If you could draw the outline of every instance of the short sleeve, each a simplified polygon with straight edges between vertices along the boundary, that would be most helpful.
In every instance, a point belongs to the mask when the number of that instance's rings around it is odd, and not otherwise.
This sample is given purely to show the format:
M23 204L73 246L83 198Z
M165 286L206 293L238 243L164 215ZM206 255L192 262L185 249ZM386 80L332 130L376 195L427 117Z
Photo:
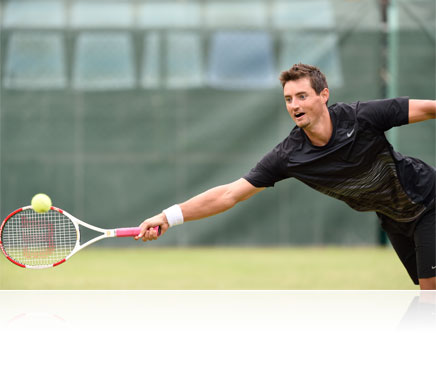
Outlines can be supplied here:
M251 184L256 187L272 187L277 182L285 178L282 174L282 165L280 157L280 151L279 146L277 146L260 160L254 168L249 171L249 173L242 177L247 180Z
M375 128L380 131L386 131L394 127L400 126L408 124L409 104L409 97L399 97L401 98L376 100L364 102L359 102L357 110L357 118L360 120L364 120L370 123Z

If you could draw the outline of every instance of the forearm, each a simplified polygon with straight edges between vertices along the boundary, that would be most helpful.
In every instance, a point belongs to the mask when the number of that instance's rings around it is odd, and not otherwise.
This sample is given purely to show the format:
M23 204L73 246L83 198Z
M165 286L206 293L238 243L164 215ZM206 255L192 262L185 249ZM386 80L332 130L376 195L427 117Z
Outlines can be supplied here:
M183 214L184 222L201 219L221 213L231 208L238 203L238 199L233 196L227 185L221 185L208 190L190 199L183 203L179 204Z
M141 229L141 233L135 239L141 238L145 241L158 238L157 232L151 231L156 226L161 226L161 234L165 233L170 226L178 225L184 222L205 218L225 211L231 208L238 203L249 198L253 195L263 190L265 188L257 188L252 185L246 180L242 178L235 182L215 187L200 194L178 205L172 206L155 216L146 220L140 225Z

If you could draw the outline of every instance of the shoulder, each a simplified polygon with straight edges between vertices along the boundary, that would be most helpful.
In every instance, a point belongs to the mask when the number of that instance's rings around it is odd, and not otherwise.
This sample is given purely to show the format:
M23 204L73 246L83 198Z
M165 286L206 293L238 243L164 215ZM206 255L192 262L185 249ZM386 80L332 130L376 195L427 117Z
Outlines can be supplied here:
M337 118L341 120L346 119L354 118L356 113L356 109L359 104L359 102L347 103L342 102L338 102L328 107L328 109L330 113L334 113Z
M357 102L358 109L359 113L363 113L376 112L380 113L391 112L408 112L409 97L397 97L399 98L381 99Z
M304 146L305 142L305 137L301 128L296 126L291 130L290 134L275 147L274 150L277 151L279 157L284 158L289 158L293 152L300 149Z
M265 155L259 163L266 168L273 168L277 169L282 167L283 163L287 163L291 157L292 158L295 153L301 151L305 144L304 135L299 127L295 126L288 135L280 142L269 152Z
M372 101L359 102L357 114L358 118L369 123L378 130L386 131L395 126L399 126L408 124L409 97L397 97L399 98L388 99L370 100Z
M409 97L397 97L399 98L387 99L382 99L363 101L358 101L351 103L339 103L332 105L329 109L336 114L339 120L353 119L362 124L366 123L379 130L385 131L394 126L399 126L408 123L408 117Z
M386 99L379 99L363 101L357 101L350 103L339 102L329 106L328 110L342 116L347 116L357 114L362 114L367 113L373 111L389 111L393 110L400 111L408 111L409 97L396 97L398 98Z

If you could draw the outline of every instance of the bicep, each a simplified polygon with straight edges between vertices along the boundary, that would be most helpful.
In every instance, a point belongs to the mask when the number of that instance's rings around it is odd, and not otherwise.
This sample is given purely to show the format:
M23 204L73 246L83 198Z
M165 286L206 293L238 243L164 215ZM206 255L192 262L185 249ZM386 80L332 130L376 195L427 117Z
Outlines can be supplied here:
M228 184L227 193L235 202L240 202L245 200L251 197L257 193L265 189L264 187L256 187L249 182L245 178L241 178L232 183Z
M436 118L436 101L432 100L409 100L409 123L414 123L422 121Z

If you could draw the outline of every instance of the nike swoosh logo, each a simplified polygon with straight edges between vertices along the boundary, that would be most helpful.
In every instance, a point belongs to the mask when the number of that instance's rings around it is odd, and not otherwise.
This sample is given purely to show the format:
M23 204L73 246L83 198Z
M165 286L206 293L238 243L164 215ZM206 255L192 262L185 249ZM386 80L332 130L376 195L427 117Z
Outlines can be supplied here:
M432 266L432 269L436 269L436 266Z
M352 136L354 132L354 127L353 130L351 132L347 133L347 136L348 138Z

